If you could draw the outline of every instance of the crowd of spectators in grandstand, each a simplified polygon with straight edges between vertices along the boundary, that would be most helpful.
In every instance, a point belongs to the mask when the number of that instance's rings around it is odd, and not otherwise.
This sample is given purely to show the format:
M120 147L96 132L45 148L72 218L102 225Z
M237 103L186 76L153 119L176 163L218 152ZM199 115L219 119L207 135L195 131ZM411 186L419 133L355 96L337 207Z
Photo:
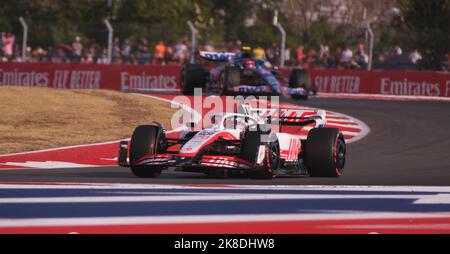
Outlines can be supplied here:
M22 59L20 46L15 41L15 36L8 33L2 33L0 40L0 61L23 62L83 63L108 64L108 50L92 39L89 43L83 41L81 37L76 36L71 44L62 44L57 47L38 47L34 48L28 47L26 51L26 60ZM138 43L134 43L129 39L120 40L117 36L113 41L111 56L111 64L155 64L164 65L181 64L190 58L191 50L189 43L185 40L181 40L175 43L167 43L160 41L153 45L145 38L141 38ZM284 53L285 65L321 68L350 69L366 69L369 61L369 57L364 43L360 43L355 49L348 46L344 47L337 47L331 51L330 46L323 44L318 49L312 48L305 48L302 44L295 49L286 48ZM404 53L400 46L396 46L391 52L384 52L374 57L375 67L391 69L414 69L423 56L416 50L408 54ZM253 52L260 58L264 58L271 63L278 64L280 60L280 49L274 42L272 46L264 48L256 46ZM239 51L241 47L241 41L232 42L215 48L212 42L209 41L199 47L200 50L213 51L215 50L233 52ZM450 71L450 54L446 54L441 64L443 71Z
M42 62L65 63L77 63L104 64L108 63L108 50L92 39L89 43L83 42L82 37L76 36L72 43L62 44L56 47L50 46L45 48L41 47L32 48L28 47L26 51L26 60L22 59L21 48L15 41L15 36L3 32L0 42L0 62ZM111 63L116 64L179 64L184 62L188 59L190 52L186 41L180 41L174 44L166 44L161 40L152 48L148 40L144 38L140 39L138 43L134 44L128 39L121 41L117 38L114 38L111 53Z

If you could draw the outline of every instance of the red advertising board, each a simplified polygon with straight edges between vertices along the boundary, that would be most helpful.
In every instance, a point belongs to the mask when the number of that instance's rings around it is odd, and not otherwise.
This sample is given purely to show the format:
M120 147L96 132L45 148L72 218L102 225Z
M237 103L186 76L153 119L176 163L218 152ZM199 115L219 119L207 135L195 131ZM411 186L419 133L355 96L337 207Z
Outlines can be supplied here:
M36 86L73 89L77 88L106 89L145 92L174 92L179 90L179 78L180 66L140 65L110 65L88 64L64 64L42 63L0 63L0 85ZM374 94L406 96L417 96L450 97L450 73L430 72L386 71L372 71L313 69L311 73L311 79L317 87L319 92L333 93ZM290 69L282 69L283 73L288 73Z
M80 89L84 88L93 89L106 89L128 91L178 91L178 78L180 67L176 66L129 65L111 65L89 64L64 64L42 63L0 63L0 85L35 86L74 89Z
M317 87L319 92L335 93L374 94L388 95L407 96L420 96L443 97L450 97L450 73L429 72L389 71L374 71L370 72L366 71L346 70L317 70L311 70L311 78Z

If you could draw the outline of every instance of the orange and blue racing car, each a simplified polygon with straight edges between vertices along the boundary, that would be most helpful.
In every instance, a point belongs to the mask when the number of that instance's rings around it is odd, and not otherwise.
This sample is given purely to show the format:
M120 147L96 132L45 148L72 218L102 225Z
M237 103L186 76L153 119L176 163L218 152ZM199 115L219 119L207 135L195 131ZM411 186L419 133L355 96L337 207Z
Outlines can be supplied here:
M209 93L220 95L280 95L286 97L290 96L295 99L308 99L310 88L309 73L305 70L295 68L291 70L289 77L284 77L280 71L264 59L255 58L252 54L250 47L239 53L215 52L199 51L197 55L198 62L184 64L181 73L181 83L180 85L182 93L186 95L194 95L194 88L200 88Z

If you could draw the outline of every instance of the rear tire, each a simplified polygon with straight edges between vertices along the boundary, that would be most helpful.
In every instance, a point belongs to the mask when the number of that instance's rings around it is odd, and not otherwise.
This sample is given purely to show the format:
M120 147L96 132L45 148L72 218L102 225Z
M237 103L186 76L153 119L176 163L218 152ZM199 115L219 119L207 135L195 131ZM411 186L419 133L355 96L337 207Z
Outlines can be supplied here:
M204 88L206 83L206 79L204 70L202 65L198 64L185 63L181 71L181 82L180 86L181 90L184 95L193 95L194 93L194 89L197 88Z
M309 74L306 70L298 69L293 69L291 72L289 80L289 88L304 88L306 91L306 95L292 95L290 96L294 99L298 99L307 100L309 95L310 89L310 85Z
M310 131L306 140L304 149L305 153L305 162L309 175L313 177L338 177L342 175L345 164L346 144L343 136L338 129L332 128L315 128Z
M133 174L139 177L146 178L154 178L160 175L161 171L165 167L157 166L152 166L136 165L137 161L144 156L158 153L159 148L158 143L160 137L157 136L161 133L160 127L151 125L141 125L136 128L133 133L131 138L130 145L130 164L131 170Z

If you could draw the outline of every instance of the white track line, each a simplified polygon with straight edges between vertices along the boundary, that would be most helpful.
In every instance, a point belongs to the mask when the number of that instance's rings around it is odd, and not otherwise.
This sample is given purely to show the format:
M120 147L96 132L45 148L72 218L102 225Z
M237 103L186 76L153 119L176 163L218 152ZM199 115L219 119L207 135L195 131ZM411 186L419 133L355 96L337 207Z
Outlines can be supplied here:
M181 189L204 190L266 190L283 191L287 190L310 191L345 191L374 192L410 192L408 193L421 192L450 193L450 186L368 186L346 185L263 185L209 185L205 186L197 185L143 184L108 183L107 183L50 183L32 183L18 184L0 183L0 189L115 189L119 190L136 189L151 189L168 190Z
M84 197L50 197L28 198L0 198L0 204L6 204L47 203L99 203L146 202L160 202L215 201L235 201L264 200L304 200L319 199L326 200L330 199L334 200L351 199L407 199L416 200L421 204L420 200L424 199L426 203L431 203L427 201L439 201L438 204L450 204L450 196L440 197L436 200L436 195L412 195L407 194L401 195L378 195L366 195L338 194L245 194L241 193L235 194L221 194L217 193L168 196L152 196L153 194L149 193L148 196L98 196L94 197L90 196Z
M0 157L5 157L19 155L23 155L36 153L47 152L55 151L64 150L75 148L89 147L94 146L99 146L111 144L120 142L122 139L120 140L110 141L98 143L88 144L79 145L67 146L55 148L38 150L32 151L15 153L0 155Z
M102 217L80 218L62 218L40 219L0 219L0 227L28 227L51 226L94 226L117 225L135 225L158 224L175 224L198 223L215 223L238 222L270 222L293 221L314 221L337 220L351 220L384 219L405 219L412 218L417 219L422 218L450 218L450 213L400 213L358 212L350 212L352 213L338 214L252 214L245 215L241 214L235 215L207 215L185 216L148 216Z
M425 197L415 201L414 204L450 204L450 194L439 194L437 195L436 195Z
M81 164L77 163L58 161L27 161L25 162L12 162L0 163L1 165L12 166L17 166L31 168L42 168L49 169L68 168L76 168L97 167L101 167L102 165Z

